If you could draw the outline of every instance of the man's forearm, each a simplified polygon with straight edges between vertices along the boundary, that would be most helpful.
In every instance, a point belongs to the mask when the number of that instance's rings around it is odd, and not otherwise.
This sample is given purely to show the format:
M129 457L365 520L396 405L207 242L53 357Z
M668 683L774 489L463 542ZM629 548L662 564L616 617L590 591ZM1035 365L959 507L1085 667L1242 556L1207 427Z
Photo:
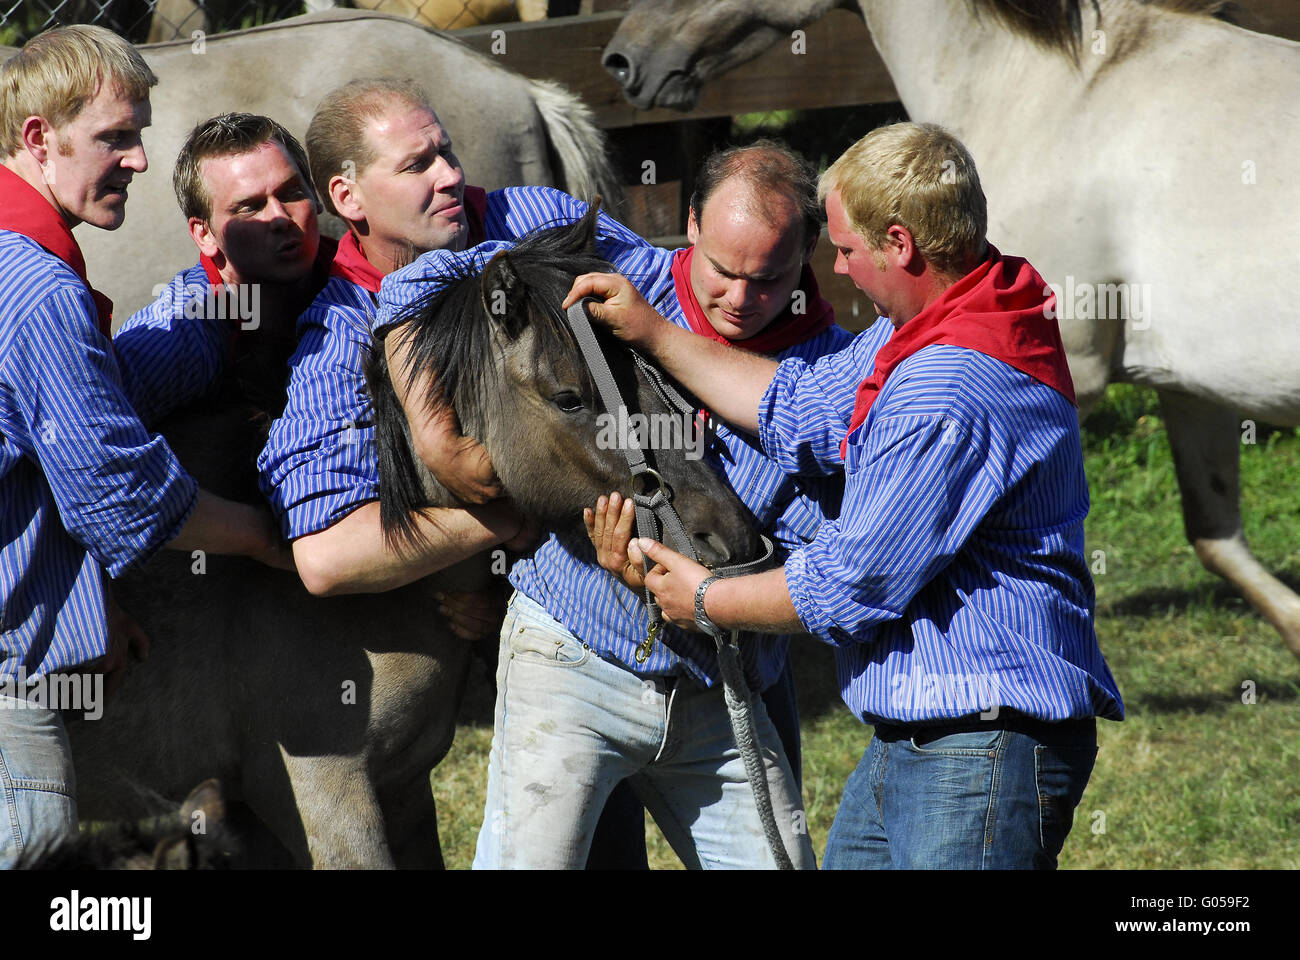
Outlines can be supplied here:
M440 483L462 502L469 504L483 504L503 494L485 450L475 441L462 435L453 408L446 402L429 405L430 383L427 373L412 372L409 362L409 324L391 331L385 340L386 356L390 379L406 416L414 453Z
M269 512L266 508L223 499L200 488L196 507L185 524L174 538L165 545L168 549L185 550L201 549L214 554L250 556L263 560L280 539Z
M656 325L654 337L641 344L656 360L664 371L697 396L714 416L751 433L758 432L758 410L761 400L777 371L777 363L765 357L716 342L665 321Z
M778 568L764 573L716 581L707 588L705 599L705 609L708 616L717 626L730 630L744 630L768 633L799 633L805 630L790 599L783 568Z
M512 535L489 522L496 515L489 509L432 509L417 517L417 525L428 544L407 557L394 551L385 543L380 522L380 508L377 502L366 503L327 529L294 540L292 549L302 582L312 594L320 596L381 592L403 586L452 565L503 541Z

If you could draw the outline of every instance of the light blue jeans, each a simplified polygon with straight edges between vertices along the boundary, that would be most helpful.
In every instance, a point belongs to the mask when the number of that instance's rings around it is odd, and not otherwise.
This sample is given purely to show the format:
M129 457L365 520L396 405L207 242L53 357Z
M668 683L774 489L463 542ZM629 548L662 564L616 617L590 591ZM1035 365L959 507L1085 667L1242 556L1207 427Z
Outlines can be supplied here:
M503 627L497 682L498 689L485 812L473 868L582 869L596 824L614 785L627 779L687 868L769 868L775 865L765 841L754 800L731 729L721 687L708 689L686 677L642 679L621 665L601 659L529 597L517 592L511 601ZM753 703L776 820L793 863L800 868L816 867L801 800L779 740L759 697Z
M3 795L3 819L0 823L0 869L12 868L24 850L46 850L66 837L76 837L78 826L75 796L75 779L68 740L62 720L57 711L29 706L22 701L0 695L0 789Z

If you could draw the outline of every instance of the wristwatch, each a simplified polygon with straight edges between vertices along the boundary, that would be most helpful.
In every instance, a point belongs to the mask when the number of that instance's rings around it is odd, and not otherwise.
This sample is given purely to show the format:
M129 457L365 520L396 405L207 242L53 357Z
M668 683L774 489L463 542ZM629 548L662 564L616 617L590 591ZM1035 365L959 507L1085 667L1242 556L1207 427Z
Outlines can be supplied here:
M710 635L716 636L721 630L707 615L705 611L705 593L709 586L721 578L717 576L709 576L698 584L695 595L695 623L701 630Z

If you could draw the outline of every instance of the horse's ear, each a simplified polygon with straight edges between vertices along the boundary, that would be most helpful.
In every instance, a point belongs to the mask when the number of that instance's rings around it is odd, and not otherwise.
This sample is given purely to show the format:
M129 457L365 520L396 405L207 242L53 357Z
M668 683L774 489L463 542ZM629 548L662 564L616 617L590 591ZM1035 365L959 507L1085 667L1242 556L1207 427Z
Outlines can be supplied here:
M493 256L483 271L481 280L484 308L493 323L503 326L507 336L512 339L517 337L527 322L526 287L510 259L507 251L501 250Z

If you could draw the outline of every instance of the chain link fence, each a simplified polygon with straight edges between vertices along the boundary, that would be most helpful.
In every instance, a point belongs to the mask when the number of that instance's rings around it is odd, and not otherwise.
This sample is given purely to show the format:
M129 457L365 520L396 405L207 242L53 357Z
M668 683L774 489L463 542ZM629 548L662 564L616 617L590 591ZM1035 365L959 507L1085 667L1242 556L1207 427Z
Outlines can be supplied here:
M102 25L137 43L191 38L196 30L208 34L237 30L337 6L350 6L405 16L437 29L454 29L485 23L540 19L550 14L576 13L578 4L544 0L350 0L155 0L0 0L0 45L19 47L41 31L61 24L86 23Z

